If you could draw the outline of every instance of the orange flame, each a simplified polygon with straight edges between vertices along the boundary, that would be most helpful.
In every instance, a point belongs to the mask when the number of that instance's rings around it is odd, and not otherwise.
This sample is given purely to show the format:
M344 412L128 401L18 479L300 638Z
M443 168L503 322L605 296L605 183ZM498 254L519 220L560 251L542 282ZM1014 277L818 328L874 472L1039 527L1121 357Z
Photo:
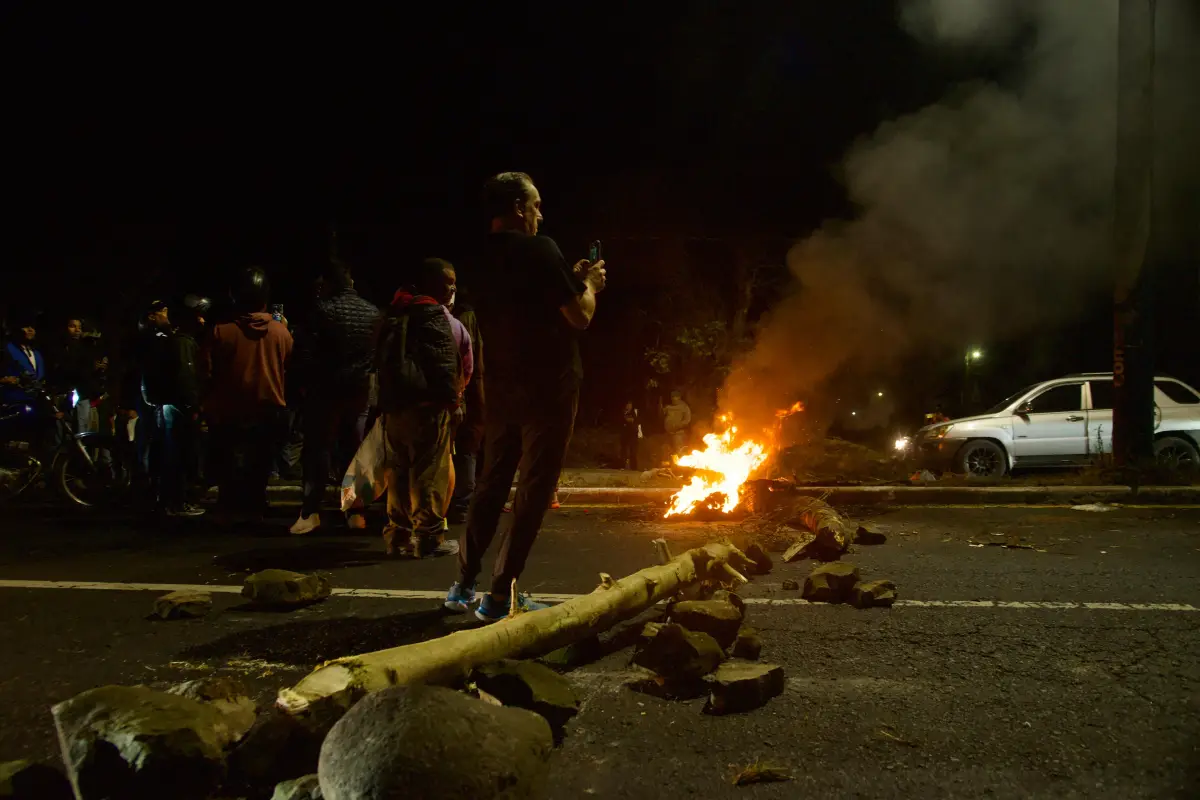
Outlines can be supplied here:
M776 411L776 418L783 419L791 416L797 413L803 412L805 408L803 402L797 401L789 408Z
M736 426L730 425L723 434L710 433L703 438L705 448L676 458L675 462L681 466L694 468L703 471L693 476L689 484L674 495L665 517L689 513L711 498L719 502L722 513L731 513L739 504L741 487L768 458L767 447L751 439L735 445ZM729 414L718 418L723 422L729 422Z

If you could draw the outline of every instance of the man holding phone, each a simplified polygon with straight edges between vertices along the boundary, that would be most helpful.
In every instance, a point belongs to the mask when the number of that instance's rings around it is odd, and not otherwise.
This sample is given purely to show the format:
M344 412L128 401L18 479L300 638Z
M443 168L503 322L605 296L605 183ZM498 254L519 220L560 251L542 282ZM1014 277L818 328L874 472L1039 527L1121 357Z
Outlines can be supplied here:
M484 196L490 226L483 257L470 279L481 332L489 347L483 473L475 490L459 552L459 579L451 588L444 606L453 611L466 612L475 600L475 585L484 554L491 545L516 471L521 471L510 526L504 534L494 570L490 592L484 595L475 616L487 622L504 618L509 612L512 582L520 576L552 498L572 432L582 374L578 335L589 325L595 311L597 295L607 285L603 260L584 259L570 266L554 241L537 233L543 217L541 195L527 174L511 172L498 174L486 182ZM527 611L542 607L523 597L517 603Z

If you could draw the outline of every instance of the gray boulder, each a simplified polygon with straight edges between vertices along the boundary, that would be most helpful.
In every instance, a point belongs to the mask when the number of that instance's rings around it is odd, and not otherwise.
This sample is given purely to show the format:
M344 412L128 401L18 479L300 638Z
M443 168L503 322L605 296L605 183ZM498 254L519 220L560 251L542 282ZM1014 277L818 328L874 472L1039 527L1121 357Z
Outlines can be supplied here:
M152 617L164 620L182 619L203 617L208 614L212 607L212 596L208 593L192 591L175 591L155 599Z
M224 774L224 752L245 731L217 708L193 699L140 687L108 686L93 689L51 708L69 778L80 800L120 797L124 800L158 800L169 797L179 800L201 800L217 786Z
M324 800L387 800L411 797L426 800L513 800L535 797L543 785L548 758L554 745L550 728L543 717L522 709L497 706L442 687L414 685L389 688L366 696L335 724L322 745L318 772Z
M256 722L257 706L244 685L236 679L227 677L209 677L186 682L167 689L168 693L205 703L224 714L236 738L240 740Z
M859 571L857 567L843 562L833 562L815 568L805 581L802 594L803 598L812 602L839 603L849 600L854 587L859 582Z
M897 599L896 585L891 580L877 580L857 584L851 594L850 600L857 608L884 607L891 607Z
M785 677L782 667L776 665L737 661L728 661L721 665L710 677L711 694L705 710L711 714L724 714L745 712L765 705L768 700L782 693L785 687Z
M267 569L248 576L245 580L241 595L255 605L270 608L286 608L307 605L323 600L331 595L331 585L327 576L316 574L311 575L278 569Z
M477 687L498 700L504 705L533 711L546 719L558 740L566 723L579 712L580 701L569 681L564 677L548 667L534 661L523 661L506 659L480 667L475 670L472 677Z
M706 633L713 637L723 649L730 647L735 640L743 619L743 612L730 602L722 600L676 602L669 610L669 620L693 632Z
M724 657L723 649L713 637L705 633L689 631L677 624L667 623L647 623L643 633L641 645L633 657L633 664L649 670L667 680L683 682L700 678L716 669Z

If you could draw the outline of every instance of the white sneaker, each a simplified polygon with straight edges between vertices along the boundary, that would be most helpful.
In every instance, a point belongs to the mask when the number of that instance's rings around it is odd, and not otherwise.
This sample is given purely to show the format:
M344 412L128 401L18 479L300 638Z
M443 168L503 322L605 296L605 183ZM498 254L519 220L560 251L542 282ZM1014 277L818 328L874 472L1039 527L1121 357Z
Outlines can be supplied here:
M302 516L290 527L290 533L296 535L302 535L310 533L319 527L321 523L319 513L314 513L307 516Z

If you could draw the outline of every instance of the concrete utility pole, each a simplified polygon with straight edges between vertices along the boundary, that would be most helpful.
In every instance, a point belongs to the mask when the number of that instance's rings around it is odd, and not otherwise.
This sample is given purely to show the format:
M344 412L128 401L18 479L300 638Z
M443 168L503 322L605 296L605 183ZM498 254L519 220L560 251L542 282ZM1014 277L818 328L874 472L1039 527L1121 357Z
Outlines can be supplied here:
M1114 245L1115 284L1114 301L1114 369L1113 450L1117 466L1130 467L1152 460L1154 427L1153 290L1154 118L1155 0L1119 0L1118 91L1118 119L1115 188Z

